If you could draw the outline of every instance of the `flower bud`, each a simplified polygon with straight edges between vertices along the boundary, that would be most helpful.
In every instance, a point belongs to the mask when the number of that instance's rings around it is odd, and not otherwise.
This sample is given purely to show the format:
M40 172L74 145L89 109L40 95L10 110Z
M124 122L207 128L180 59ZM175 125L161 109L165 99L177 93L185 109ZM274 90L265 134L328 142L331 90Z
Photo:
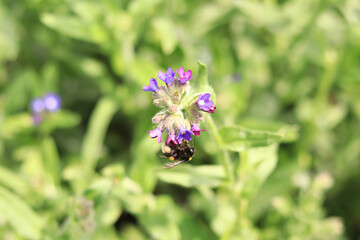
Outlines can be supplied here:
M175 103L179 103L180 101L180 96L179 92L175 92L174 94L173 92L172 98L172 102Z

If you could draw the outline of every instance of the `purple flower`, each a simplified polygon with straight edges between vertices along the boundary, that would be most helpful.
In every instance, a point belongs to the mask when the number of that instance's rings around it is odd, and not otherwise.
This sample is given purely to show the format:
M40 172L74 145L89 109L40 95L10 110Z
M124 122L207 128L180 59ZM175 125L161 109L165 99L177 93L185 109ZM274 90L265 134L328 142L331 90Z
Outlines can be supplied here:
M46 110L50 112L54 112L60 109L61 105L61 100L60 96L54 93L51 93L47 94L43 97L44 107Z
M168 144L170 143L174 145L178 144L178 142L176 138L176 135L174 134L170 134L167 139L166 141L166 145L170 145Z
M200 94L199 97L199 98L197 103L200 109L206 112L213 113L215 111L216 107L213 102L209 100L210 96L210 94L208 93L204 94Z
M150 133L150 137L153 138L158 138L158 143L162 142L161 141L162 132L160 128L156 128L156 129L149 131L146 133Z
M194 123L191 128L191 130L197 138L199 136L201 131L205 131L204 129L200 129L200 127L195 123Z
M189 70L185 73L182 67L180 67L178 71L179 79L182 84L184 84L188 81L193 78L192 73L192 72L193 71Z
M165 82L166 84L170 84L172 83L176 73L176 70L174 73L172 68L168 68L167 73L163 73L162 71L159 71L158 78Z
M157 82L155 78L151 78L150 81L149 85L147 86L143 86L142 90L145 91L150 91L154 92L158 90L159 87L158 86Z
M177 139L179 143L180 143L185 139L189 141L193 140L192 139L191 135L193 135L195 134L191 131L182 126L181 126L179 130L179 133Z
M41 98L36 98L32 100L31 99L30 105L31 111L36 114L40 114L41 113L45 110L44 103L43 99Z

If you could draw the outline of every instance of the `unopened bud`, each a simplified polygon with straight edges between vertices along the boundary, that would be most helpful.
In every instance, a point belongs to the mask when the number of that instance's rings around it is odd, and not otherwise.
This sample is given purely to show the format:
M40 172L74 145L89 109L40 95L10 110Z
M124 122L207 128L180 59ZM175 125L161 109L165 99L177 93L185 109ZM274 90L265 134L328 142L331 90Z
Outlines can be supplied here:
M179 92L175 92L172 96L172 102L175 103L179 103L181 98Z
M171 100L169 96L167 95L163 95L162 98L163 103L167 105L170 105L171 104Z
M168 108L168 112L173 113L171 114L177 113L179 109L178 106L178 105L173 104Z
M158 123L162 121L166 116L167 115L163 112L161 112L157 113L152 119L153 124L154 123Z
M165 105L162 99L154 99L153 104L158 107L164 107Z

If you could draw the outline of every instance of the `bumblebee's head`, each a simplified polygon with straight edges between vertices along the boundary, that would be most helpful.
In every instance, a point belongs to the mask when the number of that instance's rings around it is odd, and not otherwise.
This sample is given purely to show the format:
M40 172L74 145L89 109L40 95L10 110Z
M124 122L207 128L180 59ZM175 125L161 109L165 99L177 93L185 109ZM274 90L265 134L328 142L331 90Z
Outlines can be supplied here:
M194 148L190 148L189 151L191 155L194 155Z
M194 155L194 148L190 147L191 148L187 148L186 151L186 159L187 157L190 161L191 159Z

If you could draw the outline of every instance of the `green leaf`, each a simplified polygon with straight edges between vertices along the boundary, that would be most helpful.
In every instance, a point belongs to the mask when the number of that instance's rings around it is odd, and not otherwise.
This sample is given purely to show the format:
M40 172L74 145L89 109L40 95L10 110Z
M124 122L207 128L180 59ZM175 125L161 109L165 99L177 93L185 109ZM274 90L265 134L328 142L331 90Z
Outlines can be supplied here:
M12 171L0 165L0 184L9 188L10 188L17 193L22 194L23 194L28 191L28 186L26 182L21 179L21 177Z
M124 178L123 178L119 184L115 185L113 189L112 190L112 195L116 197L121 203L123 207L124 208L129 212L133 214L139 214L143 212L149 204L153 203L153 198L148 194L144 194L142 190L141 186L131 179L126 177Z
M156 176L156 172L153 170L159 166L159 161L157 157L157 153L159 150L159 146L156 141L152 141L146 136L142 139L137 141L132 148L131 153L132 163L130 168L129 175L133 180L140 184L144 192L152 192L156 186L157 181ZM143 151L139 151L140 148Z
M181 239L181 232L178 225L178 222L181 217L180 212L170 196L161 195L155 198L154 207L149 208L140 215L140 222L144 227L150 234L153 239L167 240L169 239L174 240Z
M181 166L181 165L171 169L162 170L157 173L158 178L163 181L168 183L175 184L185 187L191 187L205 185L205 186L214 187L221 186L225 178L225 172L222 166L218 165L212 165L192 166L194 167L186 166Z
M83 143L81 153L82 160L83 166L89 169L94 169L96 165L98 157L100 157L106 132L112 118L117 110L116 102L109 98L105 97L99 100L91 116L89 124Z
M211 99L215 104L216 102L216 97L215 93L213 89L209 84L208 79L208 70L206 65L199 60L198 63L198 76L196 80L198 82L199 86L199 91L202 93L210 93L211 95Z
M247 199L251 199L259 190L262 185L269 176L274 170L278 160L277 152L278 148L278 144L274 144L264 147L252 148L245 152L241 156L241 160L238 174L241 178L241 185L243 186L241 194Z
M104 29L95 23L92 24L88 22L86 22L79 18L71 16L57 15L49 13L46 13L41 16L41 21L47 26L67 36L79 39L96 43L102 43L106 41L108 37Z
M265 181L263 185L250 203L249 206L249 217L255 220L262 216L262 214L266 211L271 200L275 196L280 195L290 190L293 183L289 180L298 169L298 163L294 161L281 166L276 168L269 178Z
M223 138L223 143L222 147L229 150L239 152L252 148L257 147L261 147L271 145L271 144L280 142L284 136L281 134L262 131L251 130L240 126L233 126L231 127L224 127L218 131Z
M160 42L161 47L163 52L167 55L171 54L175 49L177 45L177 40L178 38L175 33L175 27L172 21L172 19L164 18L158 17L160 18L156 18L152 21L153 33L153 38L159 42ZM165 37L162 36L167 36Z
M4 122L0 128L1 135L5 138L12 138L16 136L18 134L23 133L30 130L32 128L33 124L32 120L30 115L26 113L19 113L21 114L12 115L7 117Z
M45 171L47 175L56 186L60 186L60 161L56 145L52 137L48 137L43 139L41 148L42 152L43 163L45 167Z
M43 224L41 218L21 199L17 196L6 189L0 186L0 210L1 214L5 216L9 222L11 226L15 229L16 232L22 236L28 239L41 239L41 231Z
M283 135L282 139L280 140L283 142L292 142L297 140L299 136L299 126L297 125L291 125L283 123L278 121L266 119L250 118L245 118L240 121L241 126L243 126L247 128L254 129L262 131L266 131L275 133Z
M52 113L48 113L44 116L44 120L39 127L40 127L43 132L50 133L59 128L71 128L78 125L80 122L80 118L79 114L71 112L70 111L61 109L62 110Z

